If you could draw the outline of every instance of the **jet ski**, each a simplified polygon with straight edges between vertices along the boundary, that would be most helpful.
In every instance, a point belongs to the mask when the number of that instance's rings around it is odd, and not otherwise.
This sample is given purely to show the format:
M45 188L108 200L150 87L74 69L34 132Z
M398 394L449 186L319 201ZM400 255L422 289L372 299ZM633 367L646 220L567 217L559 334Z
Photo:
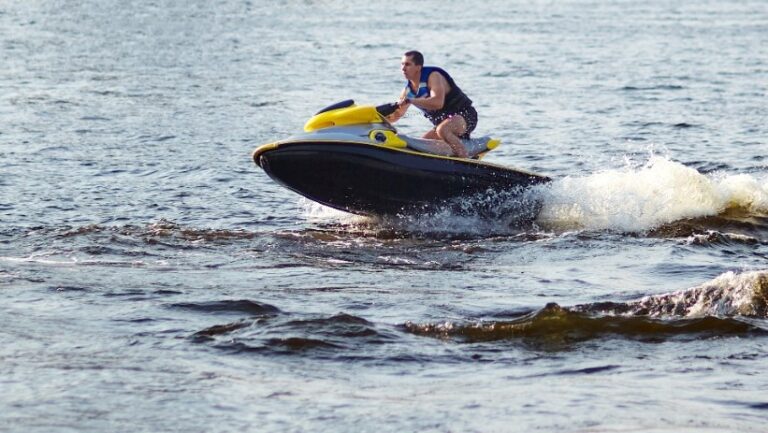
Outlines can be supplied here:
M421 213L445 207L472 212L472 205L467 208L467 199L496 192L506 196L520 194L528 187L550 181L549 177L522 170L509 168L481 161L482 157L500 144L498 140L486 137L462 141L471 158L448 157L433 140L413 138L400 133L385 118L397 108L395 104L373 105L358 105L352 100L346 100L322 109L306 122L303 133L256 148L252 155L254 162L279 184L311 200L335 209L366 216L383 216Z

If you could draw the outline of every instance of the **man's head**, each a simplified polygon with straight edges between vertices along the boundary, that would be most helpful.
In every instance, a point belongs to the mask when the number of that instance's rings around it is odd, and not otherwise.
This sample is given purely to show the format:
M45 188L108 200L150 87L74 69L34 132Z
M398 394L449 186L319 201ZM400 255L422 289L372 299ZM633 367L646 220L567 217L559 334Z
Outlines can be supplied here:
M423 66L424 64L424 58L422 54L418 51L412 50L413 51L409 51L404 54L405 57L409 57L413 62L415 64L419 66Z
M401 69L406 79L413 81L417 81L419 80L424 61L423 55L418 51L413 50L405 53L402 58L401 63Z

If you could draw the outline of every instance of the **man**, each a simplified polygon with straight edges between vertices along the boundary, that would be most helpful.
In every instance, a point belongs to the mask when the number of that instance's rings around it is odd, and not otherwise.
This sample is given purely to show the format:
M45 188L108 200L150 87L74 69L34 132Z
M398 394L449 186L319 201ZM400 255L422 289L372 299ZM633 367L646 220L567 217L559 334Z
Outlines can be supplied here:
M441 68L428 66L424 66L423 55L417 51L407 51L401 59L401 69L407 81L405 87L401 93L397 110L388 117L391 122L395 122L403 116L410 106L414 105L423 111L426 118L430 120L435 127L426 133L422 138L441 140L436 142L445 153L464 158L469 157L460 139L468 139L477 124L477 113L470 100L455 83L450 75Z

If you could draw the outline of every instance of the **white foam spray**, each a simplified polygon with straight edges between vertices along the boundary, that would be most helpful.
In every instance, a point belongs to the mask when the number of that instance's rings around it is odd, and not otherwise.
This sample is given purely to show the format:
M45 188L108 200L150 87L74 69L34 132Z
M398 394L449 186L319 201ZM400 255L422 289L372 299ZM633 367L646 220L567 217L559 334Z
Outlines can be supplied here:
M519 232L519 225L517 221L522 214L526 214L529 222L533 217L530 208L535 205L523 203L527 200L532 200L529 195L509 194L488 191L487 193L465 198L458 204L444 206L419 212L381 217L366 217L347 213L301 198L299 204L307 221L317 224L343 225L357 231L361 230L372 233L401 231L448 237L456 235L469 236L480 236L515 233ZM494 217L478 214L478 208L495 211ZM530 210L521 213L520 208ZM516 206L516 210L508 210Z
M635 311L642 311L646 314L659 317L672 316L693 318L711 316L727 317L735 316L759 317L764 318L768 315L768 270L741 272L727 272L700 286L667 294L648 296L631 304Z
M754 214L768 214L768 177L759 178L749 174L705 176L694 169L660 156L652 156L646 164L639 168L630 167L604 171L581 177L570 176L557 180L539 190L543 205L537 221L542 227L554 229L591 229L598 230L643 231L679 220L717 215L729 209L738 208Z
M368 218L338 210L319 204L303 197L299 198L299 207L302 209L304 218L309 222L322 224L329 223L352 225L368 222Z

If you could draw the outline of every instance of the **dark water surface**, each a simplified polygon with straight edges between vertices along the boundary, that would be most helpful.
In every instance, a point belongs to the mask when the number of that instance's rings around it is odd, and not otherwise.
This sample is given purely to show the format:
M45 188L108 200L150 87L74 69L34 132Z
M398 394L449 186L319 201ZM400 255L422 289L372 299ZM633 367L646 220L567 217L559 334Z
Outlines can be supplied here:
M221 1L213 2L6 2L0 6L0 385L0 432L258 431L419 432L614 432L765 431L768 418L768 138L768 4L761 1L689 2L485 2L468 7L464 2L378 3ZM494 221L444 212L385 220L359 218L311 204L272 182L249 158L254 147L298 132L309 115L329 104L349 97L371 105L395 100L402 84L398 61L403 51L416 48L450 71L479 108L478 133L499 136L504 144L486 160L550 174L555 182L530 192L544 205L533 227L516 227L502 208ZM397 125L415 136L428 125L415 113Z

